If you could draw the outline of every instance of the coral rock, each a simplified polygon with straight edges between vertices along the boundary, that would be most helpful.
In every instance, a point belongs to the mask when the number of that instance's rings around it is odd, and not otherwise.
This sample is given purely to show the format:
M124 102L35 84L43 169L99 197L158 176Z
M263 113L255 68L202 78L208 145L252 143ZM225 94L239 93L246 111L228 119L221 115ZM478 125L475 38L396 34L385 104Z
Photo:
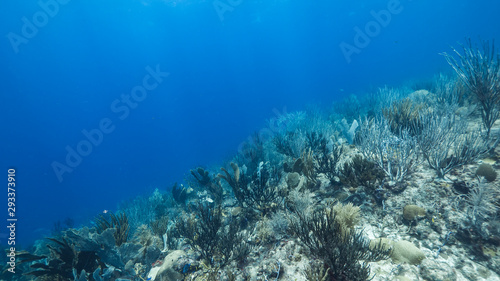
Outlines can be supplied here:
M427 214L426 213L425 209L420 207L416 205L406 205L403 210L403 215L404 219L409 220L407 221L412 221L417 218L422 217L423 217Z
M155 280L172 281L181 280L184 278L183 275L175 270L177 268L177 264L181 257L187 254L181 250L177 250L172 252L164 258L162 265L159 267L155 267L149 272L148 276L149 280Z

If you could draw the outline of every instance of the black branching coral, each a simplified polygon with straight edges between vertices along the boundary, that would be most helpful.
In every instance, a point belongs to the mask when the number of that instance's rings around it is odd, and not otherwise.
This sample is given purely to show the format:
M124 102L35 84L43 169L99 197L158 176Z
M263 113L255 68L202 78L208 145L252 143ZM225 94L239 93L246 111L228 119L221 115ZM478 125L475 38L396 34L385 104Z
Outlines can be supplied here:
M93 272L99 268L100 265L103 269L105 265L101 263L95 251L78 251L70 241L63 238L59 240L52 238L46 238L56 245L54 246L47 244L50 254L49 256L39 256L31 254L27 252L21 252L17 255L19 264L33 262L30 266L31 271L24 274L26 275L41 278L40 280L74 280L74 276L75 272L78 276L81 272ZM91 275L89 280L94 280ZM47 262L43 261L47 258Z
M373 251L369 251L369 241L364 238L361 232L357 232L342 225L344 220L337 218L337 212L333 209L328 207L315 211L311 215L296 213L297 219L291 219L291 229L310 250L313 256L323 261L328 269L330 280L341 281L349 281L353 280L360 281L370 279L370 271L366 261L373 261L387 258L389 252L378 248Z
M221 185L220 184L219 180L216 179L211 177L208 171L201 167L196 168L198 169L192 170L190 172L200 186L201 187L207 190L214 197L214 201L218 204L222 203L223 197L223 190Z
M232 174L222 167L221 170L224 174L218 174L218 177L223 179L229 184L232 189L235 196L238 201L240 206L243 207L245 202L245 191L247 188L248 178L244 176L240 178L241 174L239 166L236 163L232 162L230 164L233 170Z
M384 178L384 172L374 163L364 158L360 155L355 155L350 162L344 162L343 168L340 171L340 178L341 182L350 187L357 187L362 186L366 187L368 191L373 192L376 188L382 181Z
M273 139L273 142L276 147L277 152L281 153L282 154L293 158L297 158L300 157L300 153L301 152L296 149L296 145L294 145L295 141L298 136L298 133L294 132L287 132L284 134L276 134Z
M116 215L110 212L109 218L102 214L95 219L96 231L100 234L105 230L109 228L114 228L115 230L114 236L115 240L116 246L119 246L128 241L130 230L128 220L128 218L124 213Z
M220 174L217 176L225 180L231 187L241 207L253 210L265 215L274 210L279 206L281 197L278 185L281 179L282 171L276 167L270 167L270 165L260 162L252 176L241 172L239 167L236 163L231 163L233 174L229 173L225 168L220 168L224 175Z
M240 229L240 224L238 220L234 218L227 218L225 221L222 215L222 210L220 206L212 207L200 204L192 210L192 214L179 219L176 224L176 229L181 236L186 238L189 245L199 252L206 262L214 266L223 266L233 259L237 259L248 253L248 248L242 247L247 244L241 241L244 239L238 233Z
M315 173L322 173L329 179L331 184L333 185L338 174L337 171L337 166L339 162L344 151L343 146L332 143L331 144L330 148L325 145L321 146L321 150L318 150L315 154L314 159Z
M223 227L221 209L220 207L213 208L199 204L191 215L177 221L176 226L178 233L182 236L188 239L188 243L195 249L197 249L205 260L212 263L213 258L217 255L218 247L217 243L219 236L219 230Z
M183 186L182 185L180 186L176 183L175 183L171 190L172 196L177 203L181 204L185 204L185 203L187 199L187 189Z

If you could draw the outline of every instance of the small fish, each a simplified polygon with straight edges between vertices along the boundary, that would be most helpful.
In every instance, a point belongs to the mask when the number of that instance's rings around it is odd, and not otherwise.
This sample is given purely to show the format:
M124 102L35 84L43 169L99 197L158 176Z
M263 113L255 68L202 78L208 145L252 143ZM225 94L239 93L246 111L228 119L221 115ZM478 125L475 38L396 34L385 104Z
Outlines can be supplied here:
M107 210L103 210L103 213L106 214L110 211Z

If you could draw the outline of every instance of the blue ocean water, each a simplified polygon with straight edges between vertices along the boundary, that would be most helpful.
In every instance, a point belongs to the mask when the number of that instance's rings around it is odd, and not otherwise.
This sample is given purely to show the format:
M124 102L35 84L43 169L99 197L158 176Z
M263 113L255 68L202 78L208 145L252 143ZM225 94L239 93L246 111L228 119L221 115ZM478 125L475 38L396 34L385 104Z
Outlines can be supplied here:
M327 107L353 93L363 92L385 85L398 85L409 80L428 79L438 72L451 70L440 52L448 52L466 37L486 39L500 38L499 3L491 0L471 1L366 1L222 0L208 1L188 0L96 1L43 0L39 1L4 1L0 10L0 78L2 82L0 112L3 128L0 132L0 173L5 173L1 195L3 224L7 225L7 169L15 169L16 189L15 193L16 245L27 246L36 239L50 234L55 222L71 218L76 226L86 224L104 210L116 210L118 203L156 189L167 190L176 182L181 183L192 167L219 165L237 152L239 146L278 112L302 110L311 104ZM4 225L0 231L0 243L7 244L8 230Z

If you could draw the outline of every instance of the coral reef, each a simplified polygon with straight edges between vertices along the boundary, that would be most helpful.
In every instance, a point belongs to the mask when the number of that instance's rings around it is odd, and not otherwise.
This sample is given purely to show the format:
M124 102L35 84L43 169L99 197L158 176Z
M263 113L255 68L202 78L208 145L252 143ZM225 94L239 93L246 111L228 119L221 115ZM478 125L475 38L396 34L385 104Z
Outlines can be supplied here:
M93 226L56 225L55 237L38 241L33 248L17 253L19 274L14 279L5 272L0 274L0 279L21 281L70 280L86 281L137 280L298 280L338 281L357 280L500 280L500 196L496 170L500 167L496 133L500 128L494 121L498 119L496 87L500 76L496 54L486 45L481 53L469 43L457 61L446 55L459 76L438 75L434 79L397 88L384 87L361 96L351 95L344 101L335 105L332 112L309 111L284 114L272 121L273 135L267 139L256 133L242 146L240 152L226 162L216 164L220 171L208 167L191 169L184 182L122 203L115 213L100 214L93 222ZM475 74L485 75L485 81L477 81ZM494 88L484 90L485 84ZM476 104L480 112L475 114Z

